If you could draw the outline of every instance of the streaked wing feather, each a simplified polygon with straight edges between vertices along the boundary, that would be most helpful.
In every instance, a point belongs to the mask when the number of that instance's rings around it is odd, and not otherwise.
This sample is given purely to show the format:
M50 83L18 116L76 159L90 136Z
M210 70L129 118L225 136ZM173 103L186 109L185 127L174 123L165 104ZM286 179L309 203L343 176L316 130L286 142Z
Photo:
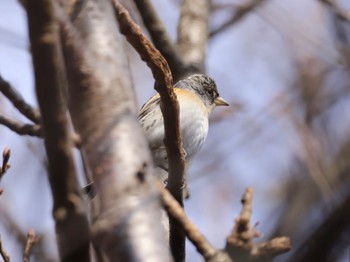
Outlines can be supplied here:
M148 100L141 108L139 112L138 118L139 120L146 116L146 115L156 107L158 107L160 103L160 97L158 93L157 93Z

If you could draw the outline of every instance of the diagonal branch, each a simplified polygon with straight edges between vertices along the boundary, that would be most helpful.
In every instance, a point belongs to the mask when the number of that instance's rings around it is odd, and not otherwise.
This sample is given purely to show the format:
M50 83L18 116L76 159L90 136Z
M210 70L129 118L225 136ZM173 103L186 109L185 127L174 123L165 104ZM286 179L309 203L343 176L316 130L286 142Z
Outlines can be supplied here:
M25 124L20 122L15 121L9 118L2 115L0 115L0 124L5 126L7 127L11 130L20 135L27 135L31 136L42 137L43 135L42 129L41 125L36 124L36 125L29 124Z
M185 154L182 145L179 124L179 107L177 99L173 89L173 80L170 70L166 61L159 52L152 44L142 33L138 25L133 22L128 12L115 0L113 0L116 11L116 15L119 22L121 31L126 37L129 42L137 51L141 57L147 64L150 68L153 74L155 81L155 89L159 92L161 100L161 108L164 120L165 136L165 143L169 164L169 174L167 187L176 200L183 206L182 191L182 187L184 175L185 163ZM179 256L179 258L174 257L176 261L185 259L185 236L184 231L180 225L175 221L170 221L170 245L174 256Z
M41 118L39 111L35 109L25 102L22 96L5 80L0 76L0 92L2 92L22 114L30 120L37 124L41 123L40 122L40 118Z
M339 19L346 22L350 22L350 15L344 11L340 9L337 5L335 1L329 0L318 0L322 3L331 8L337 17Z
M161 194L161 199L164 207L168 214L179 222L184 229L188 238L194 245L197 249L200 254L204 257L206 261L215 261L228 262L232 261L226 252L219 250L215 249L205 237L201 233L194 223L187 217L183 209L179 204L166 189L164 189L162 184L157 184Z
M183 78L186 73L187 69L184 64L180 55L175 45L168 34L166 29L164 25L160 19L152 4L150 0L134 0L135 4L137 7L142 18L144 24L149 32L153 42L155 46L161 53L168 63L172 73L175 82Z
M266 0L250 0L244 5L242 5L236 8L234 14L228 21L224 22L221 26L214 30L210 32L210 37L213 37L217 35L227 29L231 26L242 20L245 16L254 11L254 9L260 6Z

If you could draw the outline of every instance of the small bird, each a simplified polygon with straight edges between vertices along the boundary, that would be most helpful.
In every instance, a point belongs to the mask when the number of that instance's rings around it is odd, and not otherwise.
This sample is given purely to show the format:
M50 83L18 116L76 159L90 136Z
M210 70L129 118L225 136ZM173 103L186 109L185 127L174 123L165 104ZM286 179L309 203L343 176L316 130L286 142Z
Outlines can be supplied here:
M188 163L193 157L199 151L207 137L209 125L209 116L215 106L226 106L230 105L224 99L220 97L214 80L208 76L201 74L194 74L183 80L181 80L175 84L174 91L178 99L180 112L179 112L181 136L184 149L186 153L186 162ZM164 125L163 118L160 107L160 95L157 93L148 100L142 107L139 112L138 120L146 133L153 156L155 165L167 171L168 169L168 162L166 150L163 142L164 138Z

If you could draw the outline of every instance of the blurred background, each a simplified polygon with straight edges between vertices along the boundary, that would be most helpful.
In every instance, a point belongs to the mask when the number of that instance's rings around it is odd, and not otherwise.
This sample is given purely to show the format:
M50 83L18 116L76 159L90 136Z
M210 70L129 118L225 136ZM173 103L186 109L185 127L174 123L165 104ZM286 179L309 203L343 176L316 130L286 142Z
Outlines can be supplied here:
M253 223L258 222L257 229L265 235L260 240L283 235L291 237L293 250L279 257L275 261L301 261L305 252L327 251L330 261L349 261L350 225L350 19L350 1L286 0L274 0L264 1L237 23L227 23L241 5L245 5L248 1L229 0L225 1L213 0L213 8L210 22L211 36L208 43L206 65L208 74L216 80L221 96L234 106L227 108L218 108L212 114L209 135L204 147L191 164L189 172L190 199L185 203L186 212L209 240L218 248L224 247L226 239L241 208L240 199L247 186L254 188ZM54 224L51 217L52 200L46 173L46 163L43 143L40 139L20 136L0 125L0 149L8 146L12 149L11 168L0 182L4 192L0 199L0 233L4 246L14 261L20 261L28 229L33 228L44 238L33 251L34 261L57 261L57 251L54 245ZM2 0L0 4L0 74L18 90L29 103L36 106L36 100L33 88L33 74L29 47L25 12L16 0ZM154 93L151 72L131 47L126 44L138 100L140 106ZM180 0L153 0L154 4L174 41L176 37ZM17 120L25 121L6 99L0 95L0 113ZM202 261L192 245L187 243L187 261ZM138 23L142 24L140 17L130 4L131 13Z

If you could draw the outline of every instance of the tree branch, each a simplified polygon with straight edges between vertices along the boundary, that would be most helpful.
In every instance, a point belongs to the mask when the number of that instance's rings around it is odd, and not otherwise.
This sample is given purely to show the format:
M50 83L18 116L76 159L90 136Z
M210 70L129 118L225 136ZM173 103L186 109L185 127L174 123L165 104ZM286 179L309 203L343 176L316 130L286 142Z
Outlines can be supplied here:
M27 236L27 241L25 247L23 255L23 262L29 262L30 260L30 255L33 247L40 241L41 237L36 235L33 229L30 229Z
M11 130L20 135L27 135L31 136L42 137L43 135L42 129L41 125L36 124L36 125L29 124L25 124L20 122L15 121L2 115L0 115L0 124L1 124L7 127Z
M170 261L170 254L165 242L163 228L158 219L161 215L161 205L154 186L155 180L151 156L145 136L137 120L137 108L129 68L122 38L116 29L116 21L111 2L107 0L92 0L87 2L85 7L75 21L75 27L71 26L69 19L60 16L62 42L69 83L70 111L74 126L81 138L84 156L93 176L99 210L98 216L94 217L92 232L93 243L98 252L111 261L117 258L122 261Z
M10 262L10 257L4 249L2 242L1 235L0 238L0 253L4 261L5 262Z
M65 73L61 52L59 33L59 27L55 17L54 5L52 1L48 0L40 0L36 1L27 1L27 8L29 27L29 31L35 76L35 84L37 96L42 116L42 123L44 131L45 145L49 163L49 179L54 201L53 214L56 225L56 231L58 239L58 245L60 256L63 261L90 261L89 248L89 225L86 217L84 205L77 182L76 174L72 152L73 144L70 133L68 129L67 107L63 92L67 90Z
M164 120L165 136L164 143L166 147L169 164L169 175L167 188L182 207L183 206L182 191L185 163L185 154L182 147L181 136L179 126L179 107L177 99L173 89L173 82L170 70L166 61L159 52L152 44L142 33L139 27L132 20L128 12L115 0L113 0L116 11L116 15L119 22L121 31L126 37L129 42L137 51L150 68L153 74L155 81L155 88L160 95L161 101L161 108ZM185 254L185 236L184 231L178 222L170 220L170 246L176 261L184 260Z
M205 72L205 59L209 29L210 6L211 2L210 0L184 0L181 5L180 16L178 28L178 47L184 62L188 66L187 74L200 73Z
M251 0L244 5L242 5L237 8L236 9L234 14L229 20L224 23L218 28L210 32L210 37L213 37L227 29L231 26L242 20L245 16L252 12L256 8L262 4L266 0Z
M22 114L30 120L39 125L41 116L38 110L33 108L28 104L24 101L23 97L5 80L0 76L0 92L2 92Z
M137 7L142 18L144 24L149 32L153 42L155 46L160 52L166 60L171 70L174 81L176 82L183 78L187 73L187 69L185 65L182 60L181 56L178 51L176 46L170 38L164 25L160 19L152 4L150 0L134 0L135 4Z
M341 21L350 22L350 15L342 10L337 6L335 1L329 0L318 0L322 3L327 6L331 8L337 17L337 18L341 20Z
M11 152L11 150L7 147L5 147L3 151L3 157L2 166L0 168L0 180L10 167L10 164L8 164L10 158Z
M293 256L293 261L303 262L304 261L336 261L336 256L333 254L339 254L338 252L334 252L335 247L339 248L340 247L348 244L350 233L350 211L350 196L348 196L332 213L320 226L318 226L314 233L309 236L295 253L295 256Z
M197 249L200 254L204 257L206 261L219 261L223 262L225 261L229 262L232 261L228 255L228 254L223 251L215 249L209 242L200 232L196 226L186 215L183 209L179 204L166 189L165 190L162 184L158 183L158 187L161 194L161 198L163 205L169 216L175 218L181 225L184 229L188 238L194 245Z
M317 226L307 238L294 253L290 261L315 261L319 260L324 261L336 261L342 250L348 246L350 235L350 192L348 189L347 194L325 219L321 224ZM325 175L332 177L337 177L346 188L349 188L349 181L348 177L350 170L350 165L348 160L350 156L350 138L342 144L342 146L332 161L326 168ZM343 182L346 181L347 185Z
M253 200L253 189L248 187L242 198L242 210L240 216L235 221L234 229L231 234L227 237L227 241L225 249L234 261L242 261L246 262L253 261L257 261L260 259L267 258L271 259L275 256L289 251L291 247L290 239L286 237L275 238L269 241L258 243L254 243L253 239L262 235L251 224L251 220Z

